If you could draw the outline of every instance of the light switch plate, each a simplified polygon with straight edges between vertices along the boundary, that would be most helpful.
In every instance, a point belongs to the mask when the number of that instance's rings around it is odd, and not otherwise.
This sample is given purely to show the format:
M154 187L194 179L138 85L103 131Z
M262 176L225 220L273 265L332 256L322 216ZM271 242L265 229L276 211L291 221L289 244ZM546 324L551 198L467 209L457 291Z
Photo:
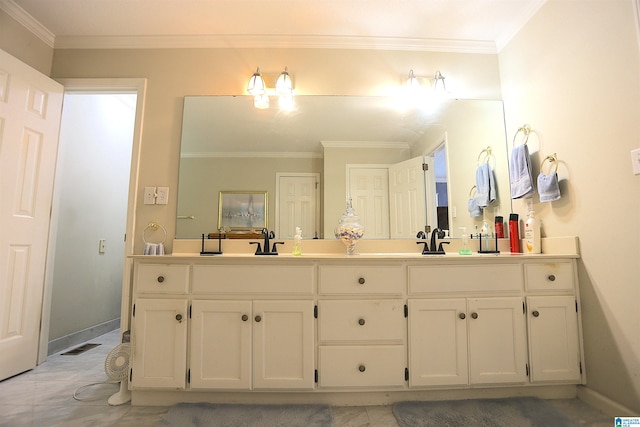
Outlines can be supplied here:
M157 203L156 202L156 187L145 187L144 190L144 204L148 205Z
M169 188L170 187L157 187L156 200L156 204L168 204Z
M105 253L106 239L100 239L99 242L99 252L100 254L104 254Z
M640 175L640 148L631 151L632 164L633 170L634 175Z

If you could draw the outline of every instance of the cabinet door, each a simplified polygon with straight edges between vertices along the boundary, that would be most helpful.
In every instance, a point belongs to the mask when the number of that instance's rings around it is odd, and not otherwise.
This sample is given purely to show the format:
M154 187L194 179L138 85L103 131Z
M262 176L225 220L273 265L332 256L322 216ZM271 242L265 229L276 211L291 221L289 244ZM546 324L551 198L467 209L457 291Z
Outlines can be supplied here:
M458 385L466 385L468 381L466 300L462 298L456 299L441 299L409 300L409 386Z
M252 301L195 300L192 302L191 323L190 386L194 389L210 388L215 389L250 389L251 373L251 355Z
M577 382L581 381L578 323L575 298L571 296L541 296L527 298L528 315L529 347L531 366L531 381L535 383L552 381Z
M295 301L253 301L253 388L258 389L314 389L314 330L313 301Z
M469 355L470 384L522 383L526 382L526 332L523 299L515 297L505 298L486 298L468 299Z
M186 374L187 316L187 301L171 299L137 299L134 306L132 338L133 345L132 362L132 388L144 388L148 387L159 388L184 389Z

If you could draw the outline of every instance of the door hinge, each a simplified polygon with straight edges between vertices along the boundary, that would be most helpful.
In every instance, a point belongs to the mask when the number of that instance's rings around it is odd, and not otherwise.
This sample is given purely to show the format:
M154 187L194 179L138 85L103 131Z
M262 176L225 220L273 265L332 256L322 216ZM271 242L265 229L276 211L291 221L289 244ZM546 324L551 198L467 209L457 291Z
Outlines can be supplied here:
M583 373L582 364L580 360L579 365L579 371L581 375Z
M525 364L526 374L527 377L529 377L529 368L528 364Z
M315 184L315 188L317 191L319 183L316 181Z
M427 163L423 163L422 166L422 170L424 171L428 171L429 169L429 165Z
M189 308L189 319L193 318L192 317L192 305L190 305Z
M316 318L317 320L318 316L318 307L316 304L314 307L314 318Z
M132 316L135 317L136 311L136 306L134 303L132 311Z
M524 300L522 304L523 310L523 314L527 313L526 312L526 304Z
M187 383L190 384L190 369L188 369L187 372Z
M124 242L126 242L126 241L127 236L125 232L124 237Z
M407 318L408 316L408 306L406 303L404 306L404 317Z
M132 380L132 368L130 370L129 377L129 381L131 384Z
M316 368L314 371L314 379L315 383L318 383L318 371Z
M578 304L576 299L575 301L575 310L577 314L578 311Z
M405 369L404 375L405 381L408 381L409 379L409 370L410 369L406 368Z

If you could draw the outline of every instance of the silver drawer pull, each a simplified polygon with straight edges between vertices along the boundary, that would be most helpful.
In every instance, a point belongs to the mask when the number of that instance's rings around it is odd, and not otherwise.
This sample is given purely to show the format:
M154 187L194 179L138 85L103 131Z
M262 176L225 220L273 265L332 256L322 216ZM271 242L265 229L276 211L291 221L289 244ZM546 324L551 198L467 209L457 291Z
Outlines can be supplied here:
M365 320L362 318L361 317L358 321L358 324L361 325L365 325Z
M552 282L556 280L556 276L552 274L548 276L548 280Z
M358 369L359 369L360 372L365 372L366 368L364 365L359 365Z
M158 276L157 278L157 282L159 283L163 283L165 281L165 277L163 276Z

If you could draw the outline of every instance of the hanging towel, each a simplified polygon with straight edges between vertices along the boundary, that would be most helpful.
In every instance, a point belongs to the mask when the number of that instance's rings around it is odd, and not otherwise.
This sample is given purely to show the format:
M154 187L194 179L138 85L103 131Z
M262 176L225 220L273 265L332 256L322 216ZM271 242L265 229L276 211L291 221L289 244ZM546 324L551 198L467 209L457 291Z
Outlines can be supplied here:
M468 201L468 208L470 215L470 217L478 217L482 216L482 208L478 206L475 198L470 198Z
M523 143L522 145L514 147L511 157L510 173L511 195L512 199L518 199L534 193L533 180L532 176L530 158L527 145Z
M478 207L485 207L495 200L496 196L494 179L492 170L488 162L485 162L478 167L476 173L476 195L475 197Z
M146 255L156 255L158 245L154 243L150 243L146 242L145 245L143 254Z
M557 173L554 172L548 175L540 173L537 179L537 186L540 198L540 202L550 202L555 201L561 198Z
M165 255L164 247L163 243L158 243L157 246L156 255Z

